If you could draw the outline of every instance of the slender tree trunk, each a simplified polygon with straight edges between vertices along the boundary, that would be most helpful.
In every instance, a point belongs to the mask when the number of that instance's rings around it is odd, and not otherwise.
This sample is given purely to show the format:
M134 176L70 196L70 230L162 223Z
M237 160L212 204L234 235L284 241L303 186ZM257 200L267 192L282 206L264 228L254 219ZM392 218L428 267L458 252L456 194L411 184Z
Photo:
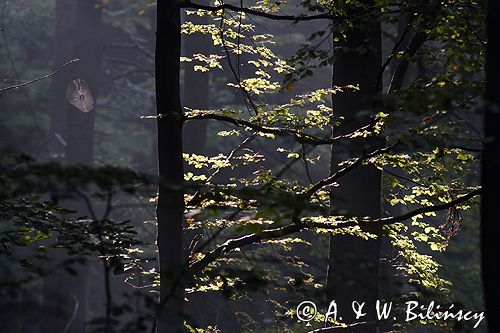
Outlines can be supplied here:
M52 124L51 128L53 132L61 135L65 143L65 161L67 165L93 165L94 129L95 109L85 113L77 109L66 100L66 87L75 79L85 80L95 100L97 89L96 83L101 61L102 48L99 42L99 34L101 22L101 10L95 1L81 0L57 0L56 5L56 43L55 57L56 65L75 58L81 59L76 65L55 77L52 87L53 99ZM45 282L45 307L50 316L44 323L44 332L50 333L71 332L85 332L87 317L87 282L88 268L85 264L73 267L78 271L76 276L63 271L56 276L48 276ZM81 203L69 202L67 207L76 211L78 216L89 214ZM56 264L61 264L68 259L67 255L58 251L54 256Z
M497 279L498 247L498 235L497 231L498 219L498 200L500 196L500 178L499 174L500 166L500 142L498 133L500 126L500 95L498 90L500 86L500 36L496 30L500 11L500 1L488 1L488 13L487 28L488 34L486 78L487 78L486 90L485 129L485 135L482 166L482 182L483 190L481 210L481 237L482 263L484 290L489 332L500 332L500 322L494 316L498 314L500 310L499 300L500 292Z
M345 92L334 96L334 115L345 117L343 126L333 129L335 135L343 134L367 124L357 116L360 111L372 111L375 95L381 91L376 82L381 69L381 30L380 23L367 23L360 28L351 30L348 34L346 43L336 48L334 52L334 62L333 85L344 86L348 84L359 84L360 92ZM330 238L330 248L329 267L327 277L327 301L334 299L338 303L339 314L344 322L351 323L355 321L351 307L351 301L366 302L365 310L369 310L367 316L356 321L371 321L375 319L373 307L378 296L378 277L379 271L380 237L376 240L364 240L358 237L347 235L337 235ZM332 190L332 208L339 213L351 212L357 215L379 217L381 212L381 172L370 166L362 166L339 180L339 187ZM332 171L338 170L338 163L349 156L359 156L363 149L362 147L348 147L341 145L332 145ZM380 235L380 225L374 225L367 228L367 231ZM377 328L363 328L361 332L375 332Z
M182 132L182 114L179 83L180 75L180 66L179 62L181 46L180 25L180 11L174 0L157 2L157 39L155 60L156 64L155 72L156 78L156 99L158 119L158 154L160 183L157 210L158 229L157 242L159 253L160 281L160 301L157 322L157 331L161 333L172 333L183 332L184 297L183 268L184 264L183 243L183 230L182 226L184 205L182 185L183 181Z

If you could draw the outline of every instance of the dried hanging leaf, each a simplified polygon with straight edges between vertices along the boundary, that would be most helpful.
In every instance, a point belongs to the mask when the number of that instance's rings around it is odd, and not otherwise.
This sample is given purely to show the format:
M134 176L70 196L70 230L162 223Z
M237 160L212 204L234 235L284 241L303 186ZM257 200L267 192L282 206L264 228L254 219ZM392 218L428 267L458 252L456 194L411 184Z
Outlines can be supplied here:
M450 239L458 235L462 227L462 223L463 221L462 216L459 210L455 206L448 209L448 214L446 219L446 223L445 223L438 228L446 239L445 241L446 245L448 244Z
M91 111L94 107L94 100L86 82L81 79L74 79L68 86L66 92L66 97L68 102L83 112L87 112Z

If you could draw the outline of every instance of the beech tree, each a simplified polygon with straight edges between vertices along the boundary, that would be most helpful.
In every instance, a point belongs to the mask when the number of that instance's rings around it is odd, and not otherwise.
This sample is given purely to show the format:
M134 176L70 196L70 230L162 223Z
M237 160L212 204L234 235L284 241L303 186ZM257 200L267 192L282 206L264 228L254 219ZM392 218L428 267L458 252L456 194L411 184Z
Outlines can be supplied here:
M381 25L375 18L374 22L362 23L346 31L345 42L332 42L335 47L333 53L333 72L332 87L357 84L360 91L348 92L333 97L333 110L335 117L344 118L343 125L338 128L333 125L333 136L346 135L364 126L369 125L375 115L373 110L382 88L379 78L382 74ZM350 309L353 300L361 300L373 305L378 300L380 248L382 234L380 224L366 225L366 231L378 236L376 239L366 240L354 235L331 235L330 240L327 291L328 299L335 299L339 305L339 309ZM362 166L340 179L338 187L332 190L332 209L334 214L355 212L374 218L381 218L381 170L371 166ZM358 144L361 148L345 145L340 142L332 144L332 173L338 170L338 166L346 156L353 157L363 153L363 143ZM354 314L344 310L342 316L347 323L355 322ZM376 320L373 312L364 320L370 322ZM360 112L368 113L368 120L366 116L360 119ZM372 7L374 2L366 1L362 3ZM360 10L354 7L349 13L353 14ZM333 40L339 37L334 34ZM369 145L376 147L377 143ZM374 326L371 331L377 331Z
M94 163L94 123L95 115L94 104L97 97L97 81L102 55L102 44L100 39L101 21L101 8L99 2L93 1L56 1L55 6L57 23L55 30L55 51L54 64L58 66L72 60L77 61L53 80L52 86L51 145L54 154L64 154L64 162L68 165L85 165L91 167ZM47 276L45 283L45 309L52 319L43 323L45 332L61 332L69 325L70 329L76 332L85 332L87 323L88 263L76 267L76 275L63 270L52 276ZM68 204L77 214L89 214L81 197ZM63 263L69 257L59 252L53 253L57 259L53 267ZM68 94L71 90L78 100L76 105L69 104Z
M156 104L157 108L158 138L158 158L160 183L157 208L158 234L157 240L160 277L160 300L158 309L157 326L157 332L184 332L183 316L184 288L184 272L183 225L184 203L183 193L182 122L182 112L180 96L180 57L181 53L180 16L180 10L174 1L169 1L165 3L157 2L157 37L155 59Z

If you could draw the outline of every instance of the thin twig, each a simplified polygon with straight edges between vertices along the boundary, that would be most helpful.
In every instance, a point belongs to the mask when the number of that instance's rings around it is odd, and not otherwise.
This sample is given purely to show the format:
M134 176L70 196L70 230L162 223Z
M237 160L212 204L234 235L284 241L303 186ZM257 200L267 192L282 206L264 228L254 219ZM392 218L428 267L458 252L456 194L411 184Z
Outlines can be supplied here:
M18 89L37 82L51 77L58 73L60 71L64 68L69 65L77 62L81 60L79 59L73 59L69 61L62 65L52 72L43 76L30 81L25 82L20 84L6 87L0 89L0 93L5 91L14 89Z

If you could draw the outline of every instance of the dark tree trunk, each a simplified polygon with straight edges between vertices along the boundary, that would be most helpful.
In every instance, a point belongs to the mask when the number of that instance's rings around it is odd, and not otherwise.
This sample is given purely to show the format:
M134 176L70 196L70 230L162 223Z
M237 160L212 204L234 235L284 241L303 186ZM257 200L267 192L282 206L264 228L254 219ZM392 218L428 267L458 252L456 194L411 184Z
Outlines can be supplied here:
M76 0L76 16L73 28L73 33L69 37L73 47L72 57L81 59L71 71L72 80L78 78L86 81L95 100L97 96L97 79L100 69L102 54L102 46L99 40L99 34L101 23L101 10L97 7L98 1ZM65 136L67 141L66 158L66 163L70 165L74 164L93 165L94 137L94 129L95 109L89 112L83 112L66 102L66 131Z
M75 79L85 80L95 100L97 93L97 76L101 62L102 48L99 42L99 34L101 22L101 11L95 1L81 0L57 0L56 5L56 37L55 63L59 65L71 59L77 58L81 60L75 65L56 76L52 84L53 102L51 131L60 134L66 144L65 150L65 161L67 165L93 165L94 129L94 121L95 109L85 113L77 109L66 100L66 88ZM56 276L48 276L45 282L45 309L50 315L44 323L44 332L85 332L87 317L87 281L88 267L83 265L73 267L78 271L76 276L63 271ZM85 207L77 202L68 202L67 207L77 212L77 216L88 215ZM62 264L68 257L59 251L53 255L56 264ZM56 152L62 151L56 147Z
M482 166L482 182L483 190L481 210L481 237L482 263L484 290L489 332L500 332L500 321L493 317L500 312L499 300L500 296L497 269L498 257L497 242L498 234L496 230L498 225L498 201L500 197L500 178L499 174L500 166L500 143L499 139L500 119L500 95L498 90L500 86L500 36L497 30L500 8L500 1L488 1L488 14L487 27L488 35L486 77L487 81L486 88L486 106L484 119L485 125L485 135Z
M357 116L360 111L372 111L375 95L381 91L376 82L381 69L381 30L380 23L367 23L349 32L345 44L335 48L334 55L333 85L342 86L349 84L359 84L360 91L343 93L334 95L334 112L336 116L345 116L345 121L341 128L333 128L334 135L344 134L368 123ZM327 277L327 301L336 300L342 321L350 323L355 321L351 307L352 301L367 302L364 309L369 311L367 316L356 321L371 321L375 319L373 308L378 295L378 284L380 245L380 238L376 240L364 240L358 237L347 235L337 235L330 238L330 248L329 267ZM339 213L349 212L361 216L379 217L381 212L381 172L370 166L362 166L339 180L339 187L332 190L332 208ZM332 148L332 172L338 169L338 163L347 157L359 156L364 148L334 144ZM380 235L380 226L374 225L365 230ZM375 332L376 328L365 328L362 332Z
M182 117L179 82L180 76L180 66L179 62L181 45L180 24L180 11L174 0L157 2L157 39L155 60L156 64L155 72L156 80L156 99L158 119L158 153L160 182L157 209L158 230L157 241L159 253L160 281L160 301L157 322L157 331L161 333L172 333L183 332L184 295L183 270L184 263L183 244L183 230L182 226L184 205L183 196Z
M68 108L68 103L65 97L66 86L72 79L72 73L68 70L63 70L54 77L52 81L51 90L51 134L52 136L50 148L52 153L56 153L59 159L63 156L65 148L64 143L66 142L65 138L66 128L66 112ZM71 1L57 0L55 4L55 29L54 52L54 67L58 66L73 58L74 42L73 36L75 28L74 23L76 17L76 1ZM57 140L53 135L59 135L64 141Z

